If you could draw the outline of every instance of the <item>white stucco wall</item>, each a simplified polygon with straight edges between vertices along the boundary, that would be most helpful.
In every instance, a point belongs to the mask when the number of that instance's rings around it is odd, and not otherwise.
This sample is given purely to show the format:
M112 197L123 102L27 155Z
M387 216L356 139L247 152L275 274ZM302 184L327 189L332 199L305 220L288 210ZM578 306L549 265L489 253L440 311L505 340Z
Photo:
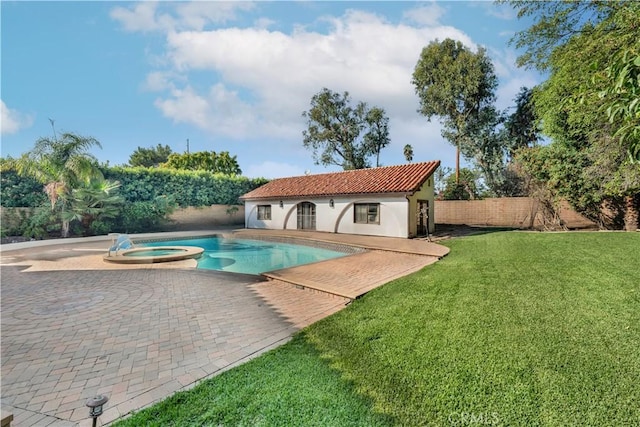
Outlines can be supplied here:
M370 235L396 237L400 237L404 238L408 237L408 203L406 197L365 197L341 200L339 204L336 200L335 209L340 211L342 215L337 225L337 230L331 230L340 233ZM354 222L354 203L380 203L380 224L360 224Z
M409 215L407 198L403 196L357 196L352 198L342 197L334 197L334 206L330 207L330 198L283 200L283 208L279 204L280 200L258 201L245 201L245 224L247 228L280 229L297 229L297 205L302 202L310 202L316 204L316 230L318 231L408 238L409 226L408 221ZM380 224L355 224L353 203L380 203ZM257 205L271 205L271 220L257 220Z

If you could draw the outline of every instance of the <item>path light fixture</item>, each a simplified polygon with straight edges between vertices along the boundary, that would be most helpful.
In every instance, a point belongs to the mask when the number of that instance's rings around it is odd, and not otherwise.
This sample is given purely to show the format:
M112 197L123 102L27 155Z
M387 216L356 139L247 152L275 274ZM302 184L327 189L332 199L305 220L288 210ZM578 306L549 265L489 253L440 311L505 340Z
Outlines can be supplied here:
M98 395L88 399L86 402L86 406L90 408L90 416L93 420L93 427L96 427L97 423L97 419L103 412L103 408L107 401L109 400L107 396L102 395Z

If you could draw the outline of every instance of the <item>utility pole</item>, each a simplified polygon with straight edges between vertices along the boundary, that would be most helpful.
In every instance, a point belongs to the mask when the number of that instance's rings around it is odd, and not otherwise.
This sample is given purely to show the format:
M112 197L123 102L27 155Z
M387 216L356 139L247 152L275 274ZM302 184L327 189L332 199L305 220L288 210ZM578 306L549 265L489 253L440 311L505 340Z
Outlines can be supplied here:
M189 154L189 141L188 137L186 141L187 145L187 154Z

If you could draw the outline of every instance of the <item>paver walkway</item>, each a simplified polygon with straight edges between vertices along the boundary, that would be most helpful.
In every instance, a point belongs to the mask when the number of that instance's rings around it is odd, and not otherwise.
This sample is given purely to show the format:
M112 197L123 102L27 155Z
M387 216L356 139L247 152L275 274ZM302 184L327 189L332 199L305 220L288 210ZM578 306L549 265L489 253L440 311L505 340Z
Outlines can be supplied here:
M357 294L422 267L437 258L403 253L374 251L273 273L287 280L263 281L255 276L237 275L193 269L195 261L137 266L113 265L102 261L106 241L88 241L84 244L50 246L2 252L1 284L2 358L2 410L14 413L13 426L90 426L85 400L97 394L110 396L99 424L106 423L156 402L286 342L297 330L341 309ZM333 293L308 291L315 286L327 286L336 285ZM349 283L358 287L352 294L343 292ZM306 286L291 286L299 281Z

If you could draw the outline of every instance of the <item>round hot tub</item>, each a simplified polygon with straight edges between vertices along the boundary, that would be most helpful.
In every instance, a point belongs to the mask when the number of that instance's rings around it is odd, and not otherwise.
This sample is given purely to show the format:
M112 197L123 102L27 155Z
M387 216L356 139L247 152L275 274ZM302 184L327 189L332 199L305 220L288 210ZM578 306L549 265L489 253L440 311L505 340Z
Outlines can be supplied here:
M145 247L129 249L120 251L115 254L108 254L103 257L104 261L125 264L145 264L163 262L175 261L200 257L204 251L204 248L189 246L162 246L160 247Z

